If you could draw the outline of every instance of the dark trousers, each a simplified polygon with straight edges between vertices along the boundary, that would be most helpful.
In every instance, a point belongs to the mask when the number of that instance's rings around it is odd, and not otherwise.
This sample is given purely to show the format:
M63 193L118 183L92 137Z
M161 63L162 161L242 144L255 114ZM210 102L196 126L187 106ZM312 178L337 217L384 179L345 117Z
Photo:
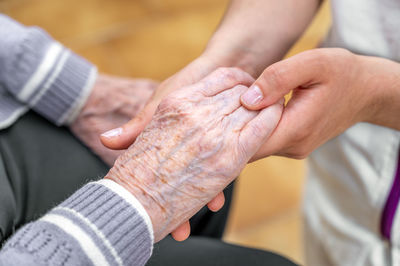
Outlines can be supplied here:
M38 218L63 200L88 181L99 179L105 175L108 170L106 165L70 133L68 129L56 127L34 113L30 112L8 129L0 131L0 244L23 224ZM225 189L226 203L223 209L217 213L213 213L204 208L191 220L192 230L192 238L180 244L169 237L155 245L154 253L148 265L294 265L280 256L268 252L226 244L220 241L227 218L232 195L233 185Z

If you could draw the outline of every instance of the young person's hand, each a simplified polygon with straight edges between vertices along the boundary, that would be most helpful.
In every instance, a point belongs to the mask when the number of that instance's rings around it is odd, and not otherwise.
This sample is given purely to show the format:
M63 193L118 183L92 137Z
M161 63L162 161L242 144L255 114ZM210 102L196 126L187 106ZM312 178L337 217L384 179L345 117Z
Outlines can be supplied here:
M330 139L335 137L356 123L361 122L368 122L390 127L400 129L399 113L400 109L400 64L381 58L356 55L346 50L335 48L326 48L307 51L272 65L266 69L249 90L241 96L241 103L250 110L259 110L277 102L285 95L292 91L292 97L285 108L279 125L267 142L260 148L253 160L274 154L295 158L304 158L321 145Z

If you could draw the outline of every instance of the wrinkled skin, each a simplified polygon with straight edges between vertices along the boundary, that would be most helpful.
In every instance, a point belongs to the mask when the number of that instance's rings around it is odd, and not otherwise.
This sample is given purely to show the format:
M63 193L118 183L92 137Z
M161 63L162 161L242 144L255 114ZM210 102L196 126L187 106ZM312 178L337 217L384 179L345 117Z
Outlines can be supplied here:
M240 105L240 96L254 80L249 75L237 69L219 69L196 84L177 90L163 99L150 123L126 152L118 158L115 164L106 177L115 181L129 190L143 205L151 218L153 225L155 241L160 240L192 216L232 181L236 177L259 148L260 143L264 142L276 127L282 114L283 102L273 105L261 111L249 111Z
M105 162L109 165L112 165L116 159L123 151L110 150L102 145L99 138L100 134L108 130L116 127L128 121L142 110L145 104L150 98L154 92L158 84L150 80L142 79L129 79L103 75L99 75L94 86L90 96L75 121L70 126L71 131L87 146Z
M218 67L210 60L198 58L176 74L162 82L154 93L149 101L147 102L145 107L136 115L131 117L132 119L128 123L117 125L121 127L121 131L119 134L102 136L101 140L107 148L119 150L128 148L133 143L136 138L144 129L151 120L159 104L164 97L170 93L182 87L194 84L216 69Z
M111 150L101 145L99 138L99 134L127 122L130 118L134 117L143 110L145 103L153 102L149 98L157 98L155 90L158 85L156 82L144 79L130 79L104 75L100 75L96 82L89 98L75 121L70 126L72 132L87 146L105 162L109 165L113 165L117 157L123 153L123 150ZM184 224L174 232L171 233L175 239L181 241L187 238L190 232L190 225ZM222 192L208 204L209 209L213 211L218 211L224 205L224 197Z
M111 130L115 133L105 132L101 137L102 144L111 149L119 150L128 148L135 140L136 138L144 129L151 120L159 104L164 97L170 93L182 87L194 84L218 68L218 64L215 61L216 55L209 56L203 56L198 58L180 71L160 84L155 92L144 108L131 120L115 130ZM183 241L190 235L190 225L188 220L171 233L173 238L178 241ZM220 192L214 199L207 204L208 208L212 211L217 211L223 207L225 200L223 192Z

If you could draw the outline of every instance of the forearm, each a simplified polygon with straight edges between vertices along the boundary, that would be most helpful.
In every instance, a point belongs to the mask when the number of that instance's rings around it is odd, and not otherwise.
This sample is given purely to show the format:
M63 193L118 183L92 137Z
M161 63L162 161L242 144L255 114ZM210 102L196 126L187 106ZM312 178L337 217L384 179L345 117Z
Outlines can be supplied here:
M362 61L361 63L363 71L363 83L362 87L366 88L365 94L369 95L367 104L363 112L364 116L364 121L392 128L400 131L400 63L385 59L376 57L364 56L358 56L358 59Z
M272 0L232 0L220 25L208 44L203 56L212 59L217 66L233 66L241 68L256 77L263 71L265 67L281 59L303 32L311 21L319 6L321 0L307 0L303 1L289 0L276 1Z
M117 130L118 134L107 134L102 136L102 141L105 146L114 149L125 149L129 147L150 121L160 102L163 98L174 90L196 83L218 68L225 67L234 67L242 69L257 78L266 67L276 61L280 60L309 24L318 8L320 0L305 0L301 1L291 0L276 1L272 0L232 0L220 25L210 40L203 54L174 75L162 82L156 92L141 113L136 117ZM229 78L229 76L224 76L223 78Z

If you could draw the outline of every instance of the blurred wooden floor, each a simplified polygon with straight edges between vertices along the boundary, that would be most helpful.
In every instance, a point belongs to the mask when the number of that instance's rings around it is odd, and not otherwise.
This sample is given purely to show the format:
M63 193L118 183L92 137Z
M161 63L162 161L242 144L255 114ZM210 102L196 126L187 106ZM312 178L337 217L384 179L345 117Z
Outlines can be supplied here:
M228 0L57 0L0 0L0 10L27 25L38 25L44 28L55 38L97 65L100 71L112 74L136 77L145 77L162 80L174 73L201 53L208 39L215 29L223 13ZM234 203L225 237L226 241L275 251L288 256L298 262L303 262L301 239L301 220L300 203L304 178L304 162L280 158L269 158L249 165L243 172L236 187ZM330 23L329 6L325 3L316 19L306 33L289 54L293 54L315 47L325 33Z

